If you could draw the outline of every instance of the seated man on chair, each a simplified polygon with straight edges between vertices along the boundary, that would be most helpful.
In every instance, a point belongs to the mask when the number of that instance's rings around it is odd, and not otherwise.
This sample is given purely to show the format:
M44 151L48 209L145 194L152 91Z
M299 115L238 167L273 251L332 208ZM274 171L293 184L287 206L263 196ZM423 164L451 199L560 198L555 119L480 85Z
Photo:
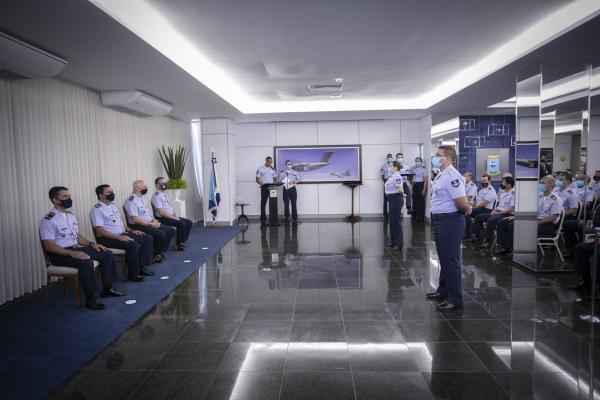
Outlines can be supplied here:
M163 224L176 228L176 242L178 250L186 247L185 243L189 237L193 223L189 220L182 217L178 217L174 211L168 197L166 192L167 188L167 180L163 177L158 177L155 181L155 185L157 189L152 198L151 201L156 219Z
M152 258L153 240L151 236L147 235L140 231L125 227L120 217L119 209L113 204L115 197L113 189L107 183L96 187L95 192L99 200L91 210L90 215L91 222L100 243L109 248L120 249L125 251L125 255L128 272L128 280L134 282L141 282L144 280L143 276L153 276L155 273L144 268L152 263Z
M585 293L589 292L592 287L592 275L590 266L594 253L594 239L590 239L576 245L575 248L575 267L577 272L581 279L578 283L572 285L568 285L567 288L577 290L581 290ZM600 257L597 261L597 265L593 266L593 268L599 269Z
M486 246L492 243L493 239L493 234L496 229L497 223L508 216L512 215L514 211L514 199L515 201L513 186L514 188L514 178L507 176L502 179L502 183L500 187L500 193L497 207L490 214L486 221L486 235L485 240L482 246ZM481 230L478 223L480 218L476 218L475 230L477 228L477 236Z
M565 220L575 220L577 216L579 204L579 198L575 190L571 187L572 177L569 172L561 172L555 183L554 193L558 195L562 201L565 213Z
M102 296L126 296L125 292L112 287L112 278L116 272L113 260L113 254L103 246L87 240L79 231L78 225L75 215L67 210L72 207L72 201L68 188L58 186L50 188L49 197L54 207L41 221L39 225L39 232L43 247L52 265L76 268L78 272L78 277L86 297L85 307L95 310L101 310L107 307L98 301L98 293L93 261L99 261L101 270L103 285Z
M174 229L161 223L154 219L151 213L147 208L144 196L148 191L146 183L142 180L136 180L133 184L133 191L131 195L125 202L123 207L127 215L126 216L129 227L143 232L153 237L154 262L161 262L164 258L169 245L175 234Z
M562 199L553 192L553 188L555 185L555 179L551 176L547 176L540 179L538 186L538 213L537 217L538 229L538 236L551 236L555 234L563 207Z
M467 222L465 230L465 239L469 239L471 236L472 225L471 218L473 218L478 224L482 224L488 218L492 211L497 197L496 192L491 183L491 177L485 173L481 178L482 189L478 193L476 203L471 214L466 216L465 217ZM473 240L479 239L478 237L474 237Z

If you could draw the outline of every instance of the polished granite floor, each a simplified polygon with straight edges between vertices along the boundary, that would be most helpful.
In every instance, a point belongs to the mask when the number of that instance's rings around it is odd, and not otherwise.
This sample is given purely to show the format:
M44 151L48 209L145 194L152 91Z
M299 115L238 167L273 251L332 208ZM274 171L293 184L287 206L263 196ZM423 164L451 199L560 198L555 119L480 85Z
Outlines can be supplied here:
M535 275L469 246L463 249L464 310L441 314L422 295L436 286L440 268L428 227L404 220L406 250L402 253L384 248L383 243L387 235L382 222L363 222L352 225L341 222L320 221L262 229L254 223L194 274L54 394L57 399L380 399L517 399L564 400L589 398L590 369L595 379L596 398L599 394L600 350L591 325L579 317L589 312L589 304L561 287L575 279L573 275Z

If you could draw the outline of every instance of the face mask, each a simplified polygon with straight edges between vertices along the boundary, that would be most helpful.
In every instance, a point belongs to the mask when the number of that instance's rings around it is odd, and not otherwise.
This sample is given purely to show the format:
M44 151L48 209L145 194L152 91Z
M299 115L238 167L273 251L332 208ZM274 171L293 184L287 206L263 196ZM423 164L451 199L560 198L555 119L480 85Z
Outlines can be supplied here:
M506 186L503 184L501 184L500 187L503 191L504 190L506 189Z
M576 179L575 184L578 188L580 188L584 187L585 183L583 180L577 180Z
M388 174L392 175L391 174L393 173L393 169L392 167L388 167L387 170Z
M159 187L161 190L167 190L167 184L165 183L162 184L160 184Z
M403 160L404 162L403 158L399 158L401 157L397 158L397 161L399 164L403 164Z
M68 209L72 207L72 199L70 198L64 200L60 200L60 204L62 208Z
M393 158L391 157L387 157L387 162L389 162L393 161Z
M147 194L148 190L149 189L145 188L141 190L141 194L143 195Z
M443 165L440 160L440 158L439 156L435 156L433 157L432 158L432 165L436 168L441 168Z
M546 191L546 187L545 184L539 183L538 186L538 191L540 192L544 192Z
M422 162L420 161L416 161L416 163L415 163L417 167L418 167L422 166Z
M115 194L116 193L112 192L107 195L106 194L106 199L112 202L112 200L113 202L115 198Z
M489 183L482 183L482 187L485 187L483 188L488 187Z
M564 186L564 182L560 180L559 180L555 182L555 187L562 189Z
M596 175L593 177L594 181L600 181L600 176L596 176Z
M292 164L286 164L286 169L291 170L292 168Z

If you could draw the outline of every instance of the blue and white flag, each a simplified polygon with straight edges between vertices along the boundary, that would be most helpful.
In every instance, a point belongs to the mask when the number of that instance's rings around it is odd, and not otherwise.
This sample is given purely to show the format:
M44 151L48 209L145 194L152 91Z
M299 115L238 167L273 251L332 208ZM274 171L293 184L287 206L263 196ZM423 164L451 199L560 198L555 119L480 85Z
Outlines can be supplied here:
M220 196L216 167L216 159L213 154L211 161L212 166L210 183L209 188L209 201L208 205L209 207L209 211L213 216L213 221L217 219L218 207L221 199Z

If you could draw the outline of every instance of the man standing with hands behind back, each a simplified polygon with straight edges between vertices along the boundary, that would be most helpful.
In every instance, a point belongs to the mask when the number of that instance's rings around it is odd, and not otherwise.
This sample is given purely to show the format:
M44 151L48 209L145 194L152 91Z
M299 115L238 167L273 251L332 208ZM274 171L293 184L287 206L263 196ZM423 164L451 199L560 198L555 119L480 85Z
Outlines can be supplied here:
M267 156L265 160L265 164L259 167L256 172L256 182L261 188L261 214L260 218L261 224L265 224L266 220L266 206L269 196L269 191L267 186L263 186L264 184L273 183L277 182L277 174L276 170L272 167L273 161L271 156Z

